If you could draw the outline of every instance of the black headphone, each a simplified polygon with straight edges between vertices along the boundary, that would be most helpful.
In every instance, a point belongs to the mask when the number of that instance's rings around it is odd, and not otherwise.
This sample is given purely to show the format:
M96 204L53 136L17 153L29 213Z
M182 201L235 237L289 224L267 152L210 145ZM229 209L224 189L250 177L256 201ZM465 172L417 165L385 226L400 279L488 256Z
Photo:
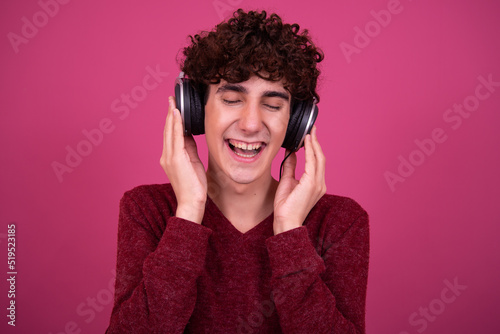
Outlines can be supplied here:
M180 72L175 84L175 95L177 107L180 111L184 124L184 135L197 135L205 133L204 124L204 99L199 92L195 90L189 79L184 77L184 72ZM318 114L318 108L316 104L316 99L304 101L293 99L289 121L286 133L282 147L288 149L292 152L296 151L302 147L306 134L310 133Z

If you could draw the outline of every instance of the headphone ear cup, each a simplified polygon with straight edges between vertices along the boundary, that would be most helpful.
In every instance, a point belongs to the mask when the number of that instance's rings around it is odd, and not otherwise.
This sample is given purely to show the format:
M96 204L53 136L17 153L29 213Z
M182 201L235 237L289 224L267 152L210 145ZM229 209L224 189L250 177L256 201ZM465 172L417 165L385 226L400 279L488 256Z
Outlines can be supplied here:
M194 135L200 135L205 133L204 124L204 114L205 114L204 110L203 97L201 93L196 90L189 84L190 92L191 119L191 133Z
M297 137L298 127L300 123L300 119L302 118L303 108L304 101L296 100L292 100L292 109L290 113L290 117L284 141L282 145L285 149L293 150L295 139Z
M292 104L292 109L286 135L282 147L283 147L291 151L296 151L302 147L305 136L309 133L317 117L318 112L318 108L316 105L314 100L302 101L298 100L294 100Z
M184 135L196 135L204 133L204 106L202 102L202 94L198 93L188 79L180 76L175 86L175 95L177 108L180 110L184 127Z

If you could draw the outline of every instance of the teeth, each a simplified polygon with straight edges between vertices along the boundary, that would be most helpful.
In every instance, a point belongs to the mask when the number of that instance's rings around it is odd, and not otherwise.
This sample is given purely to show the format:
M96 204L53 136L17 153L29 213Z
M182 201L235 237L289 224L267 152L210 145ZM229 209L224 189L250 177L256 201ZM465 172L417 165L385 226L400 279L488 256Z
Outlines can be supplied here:
M229 141L232 146L239 148L243 150L255 150L261 147L262 145L262 143L251 144L247 144L243 142L238 142L231 140Z
M237 152L233 152L237 155L241 157L250 158L256 155L258 153L250 154L242 154Z

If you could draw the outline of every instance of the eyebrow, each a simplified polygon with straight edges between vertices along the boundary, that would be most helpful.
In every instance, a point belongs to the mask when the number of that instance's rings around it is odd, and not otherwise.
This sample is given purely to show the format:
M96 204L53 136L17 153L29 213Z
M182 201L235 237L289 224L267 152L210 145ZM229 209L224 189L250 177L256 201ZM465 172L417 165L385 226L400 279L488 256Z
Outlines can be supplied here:
M231 84L227 83L219 87L218 88L215 94L223 93L224 92L231 91L248 94L248 90L243 86L238 84ZM285 92L275 91L264 91L262 95L264 97L273 98L271 97L276 97L289 101L289 94Z
M248 93L247 89L241 85L237 84L224 84L217 89L216 94L221 93L228 91L231 91L243 93Z
M276 97L281 98L287 101L289 101L289 94L284 92L274 91L265 91L263 95L265 97Z

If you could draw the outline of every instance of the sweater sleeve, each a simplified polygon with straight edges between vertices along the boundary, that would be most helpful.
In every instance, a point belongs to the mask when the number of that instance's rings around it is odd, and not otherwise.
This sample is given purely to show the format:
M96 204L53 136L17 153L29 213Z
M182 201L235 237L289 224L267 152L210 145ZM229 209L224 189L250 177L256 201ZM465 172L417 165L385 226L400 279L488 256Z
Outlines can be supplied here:
M365 334L365 308L368 268L369 246L368 215L364 211L341 235L338 239L323 245L320 257L312 244L305 226L293 229L268 238L266 242L272 270L271 284L273 297L279 317L283 333L348 333Z
M156 230L158 218L149 207L137 204L133 197L126 193L120 203L118 235L117 272L115 287L115 299L109 326L106 333L182 333L193 311L196 300L196 279L200 275L205 262L208 239L212 231L204 226L172 216L166 217L166 227L162 234Z

